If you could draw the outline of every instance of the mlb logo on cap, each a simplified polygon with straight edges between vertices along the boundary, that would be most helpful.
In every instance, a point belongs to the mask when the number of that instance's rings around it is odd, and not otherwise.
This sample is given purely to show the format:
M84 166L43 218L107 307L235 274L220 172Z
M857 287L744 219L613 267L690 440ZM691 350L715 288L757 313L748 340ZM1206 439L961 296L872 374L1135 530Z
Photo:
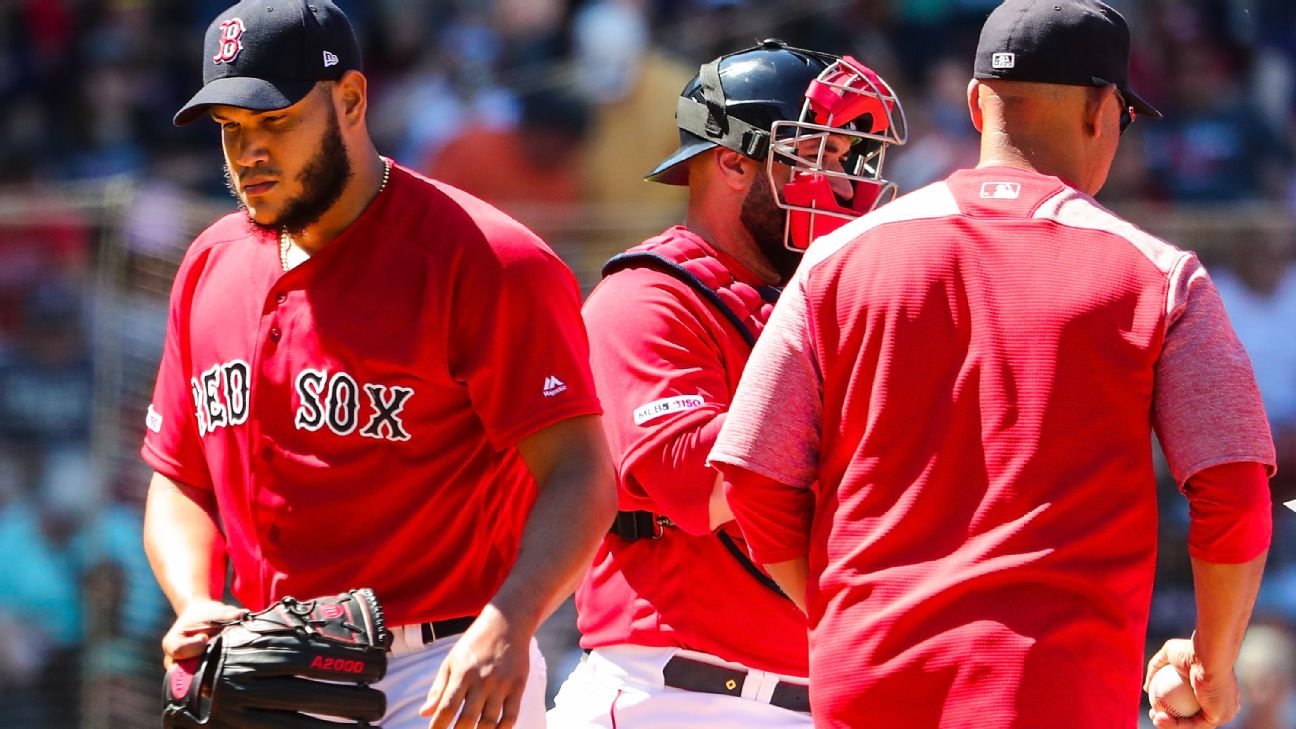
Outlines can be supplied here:
M996 69L1007 69L1014 68L1015 64L1015 54L1010 52L1002 52L998 53L994 53L992 57L992 67Z

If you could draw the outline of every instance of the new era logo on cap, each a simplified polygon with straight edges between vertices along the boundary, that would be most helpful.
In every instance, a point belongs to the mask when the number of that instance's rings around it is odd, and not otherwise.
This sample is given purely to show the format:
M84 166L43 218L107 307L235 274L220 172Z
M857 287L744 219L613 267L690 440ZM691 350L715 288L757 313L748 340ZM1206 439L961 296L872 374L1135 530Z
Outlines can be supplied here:
M330 51L325 50L323 53L323 63L325 68L326 68L339 64L339 57Z
M1000 52L992 54L992 67L996 69L1010 69L1015 67L1015 54L1010 52Z

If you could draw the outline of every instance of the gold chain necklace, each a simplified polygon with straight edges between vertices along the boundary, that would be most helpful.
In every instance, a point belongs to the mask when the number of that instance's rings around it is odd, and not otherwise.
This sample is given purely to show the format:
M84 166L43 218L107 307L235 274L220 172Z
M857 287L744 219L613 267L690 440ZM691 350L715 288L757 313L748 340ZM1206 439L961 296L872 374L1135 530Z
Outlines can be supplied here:
M290 270L288 257L293 244L286 230L281 229L280 236L279 256L282 270L286 272ZM389 180L392 164L390 159L383 158L384 166L384 170L379 189L377 194L381 194L387 185Z

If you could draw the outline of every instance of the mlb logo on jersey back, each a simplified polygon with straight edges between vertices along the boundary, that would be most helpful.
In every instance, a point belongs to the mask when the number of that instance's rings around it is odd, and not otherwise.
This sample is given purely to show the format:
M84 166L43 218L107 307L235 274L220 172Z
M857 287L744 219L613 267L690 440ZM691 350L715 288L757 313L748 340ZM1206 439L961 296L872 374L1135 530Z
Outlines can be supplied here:
M999 199L1014 200L1019 197L1021 184L1013 182L986 182L982 184L980 191L980 197L984 199Z

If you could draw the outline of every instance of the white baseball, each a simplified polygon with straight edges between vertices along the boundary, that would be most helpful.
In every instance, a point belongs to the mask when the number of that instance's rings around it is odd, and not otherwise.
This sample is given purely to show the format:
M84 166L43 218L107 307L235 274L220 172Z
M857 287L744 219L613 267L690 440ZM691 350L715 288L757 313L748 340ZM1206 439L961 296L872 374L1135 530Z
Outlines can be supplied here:
M1159 669L1153 676L1149 686L1149 699L1153 708L1162 711L1176 718L1188 718L1200 712L1200 706L1191 687L1173 665L1166 665Z

